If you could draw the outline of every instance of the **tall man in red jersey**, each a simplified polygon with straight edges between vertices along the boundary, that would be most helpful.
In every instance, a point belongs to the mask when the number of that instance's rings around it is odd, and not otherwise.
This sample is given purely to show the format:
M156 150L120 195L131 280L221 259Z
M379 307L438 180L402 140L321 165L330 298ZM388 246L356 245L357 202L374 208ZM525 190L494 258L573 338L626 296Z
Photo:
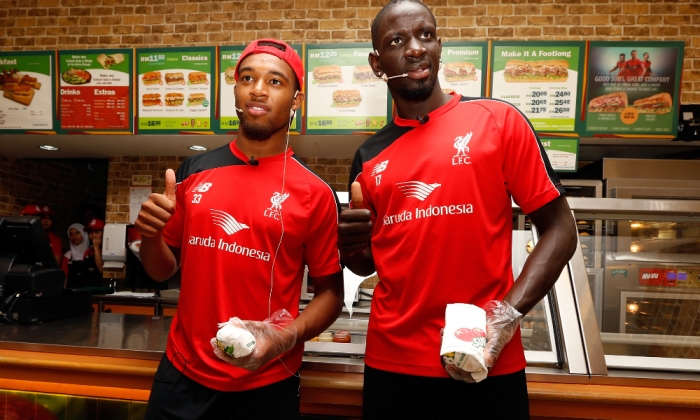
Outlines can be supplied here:
M304 166L288 146L288 128L304 97L301 91L304 75L301 59L290 46L279 40L263 39L251 43L243 52L236 66L234 94L241 125L237 138L223 147L185 159L176 174L168 169L164 195L152 194L142 207L135 225L143 237L140 252L147 273L156 280L165 280L181 269L181 290L177 313L172 324L164 357L157 371L146 414L147 419L299 418L299 374L304 342L326 329L337 317L342 307L343 280L337 245L338 201L331 187ZM220 324L231 317L239 317L256 338L255 350L249 355L235 359L211 344ZM305 263L315 287L315 297L300 315L298 306ZM282 308L294 318L292 323L282 327L263 321Z
M339 224L339 246L343 262L358 275L368 275L376 271L380 280L374 291L366 343L363 407L365 419L464 418L494 418L521 419L529 417L524 354L518 325L520 318L547 294L576 248L576 228L561 185L531 125L518 109L503 101L487 98L467 98L442 92L437 77L440 66L441 44L432 12L419 1L401 0L386 4L372 23L373 52L368 59L376 77L386 77L398 114L393 121L365 142L357 151L350 174L353 209L342 212ZM470 303L486 309L488 341L484 357L489 370L488 377L477 384L467 372L446 368L441 364L440 347L447 303ZM512 199L530 216L541 237L515 283L511 267Z

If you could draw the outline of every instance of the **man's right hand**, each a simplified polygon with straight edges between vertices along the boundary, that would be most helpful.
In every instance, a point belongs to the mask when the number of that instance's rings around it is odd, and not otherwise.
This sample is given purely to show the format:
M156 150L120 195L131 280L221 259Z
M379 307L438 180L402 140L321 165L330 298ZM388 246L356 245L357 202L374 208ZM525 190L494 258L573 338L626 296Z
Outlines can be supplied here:
M154 193L150 194L148 200L142 204L137 219L134 224L139 233L144 237L149 238L157 237L161 234L167 223L175 212L176 200L175 190L176 180L175 174L172 169L168 169L165 174L165 190L163 194Z
M338 244L342 259L346 262L350 256L357 254L369 248L373 226L370 215L370 211L364 208L361 187L358 182L353 182L351 186L351 200L352 208L343 211L340 215L338 229Z

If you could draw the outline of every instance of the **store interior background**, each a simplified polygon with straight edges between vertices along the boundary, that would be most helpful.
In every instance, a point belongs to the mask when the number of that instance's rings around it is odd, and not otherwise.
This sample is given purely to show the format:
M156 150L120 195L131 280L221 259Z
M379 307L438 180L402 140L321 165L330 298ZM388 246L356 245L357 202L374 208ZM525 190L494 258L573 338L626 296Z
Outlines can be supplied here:
M385 0L194 1L190 0L3 0L0 10L0 49L5 50L80 49L170 46L242 45L254 39L266 37L280 38L290 43L322 43L369 42L371 21ZM97 204L104 208L107 222L129 223L129 188L133 175L152 175L154 192L162 190L164 169L176 169L185 157L194 153L186 147L191 144L204 144L210 148L228 143L234 136L136 136L0 135L0 215L15 215L28 203L47 204L56 210L55 233L63 235L70 224L81 220L81 205ZM700 3L692 0L663 1L575 0L428 0L424 2L434 12L443 42L471 40L530 40L685 41L681 91L681 105L700 104ZM352 155L365 136L292 136L291 145L310 168L339 191L346 191ZM639 139L581 139L579 167L604 157L700 159L698 142ZM44 143L54 144L62 149L57 152L40 151L37 146Z

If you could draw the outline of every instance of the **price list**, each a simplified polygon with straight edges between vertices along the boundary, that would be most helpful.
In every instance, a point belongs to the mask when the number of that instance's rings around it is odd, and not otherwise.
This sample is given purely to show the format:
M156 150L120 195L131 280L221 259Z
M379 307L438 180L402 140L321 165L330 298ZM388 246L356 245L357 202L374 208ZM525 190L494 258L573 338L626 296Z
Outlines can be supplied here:
M582 43L556 42L537 44L515 42L495 45L493 50L494 58L491 97L509 102L520 110L530 121L535 129L540 132L576 132L577 105L580 89L579 85L581 68L580 54L582 50Z

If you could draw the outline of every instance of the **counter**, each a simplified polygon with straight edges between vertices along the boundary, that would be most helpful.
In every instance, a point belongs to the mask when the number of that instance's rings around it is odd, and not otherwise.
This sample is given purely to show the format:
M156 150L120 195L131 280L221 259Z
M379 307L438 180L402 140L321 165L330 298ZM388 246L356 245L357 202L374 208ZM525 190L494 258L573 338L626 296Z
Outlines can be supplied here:
M148 397L154 374L165 347L172 317L103 313L95 313L90 316L66 319L43 324L27 325L0 324L0 389L46 394L113 401L124 400L131 406L131 419L139 419ZM646 378L619 374L601 378L568 374L562 370L530 366L527 371L532 418L624 418L637 420L643 418L698 418L700 414L700 384L697 377L678 375L674 378L650 375ZM301 409L303 413L355 417L361 417L363 362L361 358L317 356L305 356L301 372Z

